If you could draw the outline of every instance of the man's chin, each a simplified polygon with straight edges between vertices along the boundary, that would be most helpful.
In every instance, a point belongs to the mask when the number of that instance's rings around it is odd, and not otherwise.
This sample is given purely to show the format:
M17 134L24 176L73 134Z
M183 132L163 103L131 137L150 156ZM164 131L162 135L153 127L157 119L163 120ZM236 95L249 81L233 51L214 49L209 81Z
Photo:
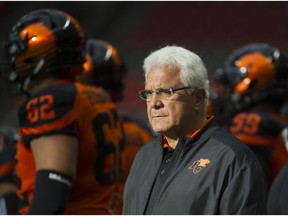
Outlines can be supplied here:
M155 132L157 133L161 133L162 134L166 132L167 130L162 127L152 127Z

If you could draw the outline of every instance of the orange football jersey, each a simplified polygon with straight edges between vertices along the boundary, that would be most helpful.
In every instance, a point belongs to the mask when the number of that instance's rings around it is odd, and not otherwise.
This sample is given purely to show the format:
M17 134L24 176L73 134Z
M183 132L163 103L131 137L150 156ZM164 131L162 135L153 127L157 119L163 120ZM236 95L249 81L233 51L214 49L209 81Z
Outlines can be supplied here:
M269 187L270 187L274 179L280 170L288 161L288 154L285 148L285 144L282 135L282 130L286 127L287 123L287 119L281 119L277 116L262 112L243 112L235 115L232 120L232 125L230 126L229 131L242 141L248 145L254 152L260 161L267 175L267 180Z
M128 116L124 115L122 116L123 120L125 135L125 147L124 151L125 165L126 179L127 177L135 156L140 148L142 146L152 140L154 136L153 132L151 130L146 123L139 120L133 119Z
M88 86L78 83L64 83L52 85L40 91L28 99L20 108L19 113L20 135L20 140L18 144L16 157L18 161L17 171L17 175L21 182L21 188L18 193L24 203L21 214L26 214L29 204L33 199L33 195L35 176L35 168L33 158L29 144L32 139L41 136L47 136L57 133L72 135L77 136L79 147L77 173L76 178L74 179L71 192L65 212L65 214L121 214L124 176L123 159L122 153L124 150L124 132L121 118L119 116L114 103L110 102L110 98L102 89Z

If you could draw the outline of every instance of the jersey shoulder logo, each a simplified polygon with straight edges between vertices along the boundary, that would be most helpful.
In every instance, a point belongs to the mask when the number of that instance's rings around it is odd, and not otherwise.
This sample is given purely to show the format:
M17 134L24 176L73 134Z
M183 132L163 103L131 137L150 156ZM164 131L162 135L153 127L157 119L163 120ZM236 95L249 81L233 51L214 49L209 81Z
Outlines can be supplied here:
M212 162L208 159L202 159L202 158L198 160L193 162L193 164L187 169L191 169L194 174L197 174L208 165Z

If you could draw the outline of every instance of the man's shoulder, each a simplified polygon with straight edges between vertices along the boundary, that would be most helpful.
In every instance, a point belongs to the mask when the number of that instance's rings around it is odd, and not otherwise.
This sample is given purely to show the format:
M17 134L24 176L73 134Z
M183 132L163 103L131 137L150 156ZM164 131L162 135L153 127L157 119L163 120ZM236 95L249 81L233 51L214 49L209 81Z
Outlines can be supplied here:
M21 106L19 110L19 120L20 126L36 126L40 124L44 124L52 122L62 117L72 109L74 105L77 92L75 85L72 83L66 83L64 84L52 85L45 88L39 91L35 94L29 97Z
M216 146L217 151L221 152L232 160L236 160L240 163L238 164L244 163L250 161L257 161L257 159L254 154L249 147L240 140L235 136L225 129L226 128L221 127L212 134L211 135L212 141L213 139L212 145L213 145L217 144L217 148Z
M53 103L57 105L59 103L65 103L70 102L70 103L74 101L77 93L77 91L76 87L74 83L65 83L61 84L57 84L48 86L42 89L29 97L22 105L22 106L32 102L31 101L39 100L37 101L41 102L39 101L45 101L45 97L46 98L50 98L49 97L53 98ZM46 100L50 100L48 99L46 99Z
M87 99L92 103L94 104L107 103L115 104L112 100L110 96L103 88L95 86L92 86L80 83L81 82L76 82L75 85L75 89L76 87L79 96Z
M155 155L159 154L159 153L162 149L162 147L158 136L156 137L155 137L147 143L145 145L141 146L137 154L138 155L139 155L146 157L144 156L149 155L151 156L153 154L157 154Z

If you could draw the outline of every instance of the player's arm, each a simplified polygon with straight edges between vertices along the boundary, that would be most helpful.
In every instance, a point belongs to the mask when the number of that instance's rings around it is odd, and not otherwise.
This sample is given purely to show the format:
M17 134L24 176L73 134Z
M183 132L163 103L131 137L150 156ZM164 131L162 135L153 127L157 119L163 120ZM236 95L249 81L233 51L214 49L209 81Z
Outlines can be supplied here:
M31 140L31 147L35 161L36 173L34 195L33 200L28 211L28 214L51 214L63 214L70 192L72 181L75 177L77 168L78 146L77 138L75 136L60 134L53 134L55 135L43 136Z

